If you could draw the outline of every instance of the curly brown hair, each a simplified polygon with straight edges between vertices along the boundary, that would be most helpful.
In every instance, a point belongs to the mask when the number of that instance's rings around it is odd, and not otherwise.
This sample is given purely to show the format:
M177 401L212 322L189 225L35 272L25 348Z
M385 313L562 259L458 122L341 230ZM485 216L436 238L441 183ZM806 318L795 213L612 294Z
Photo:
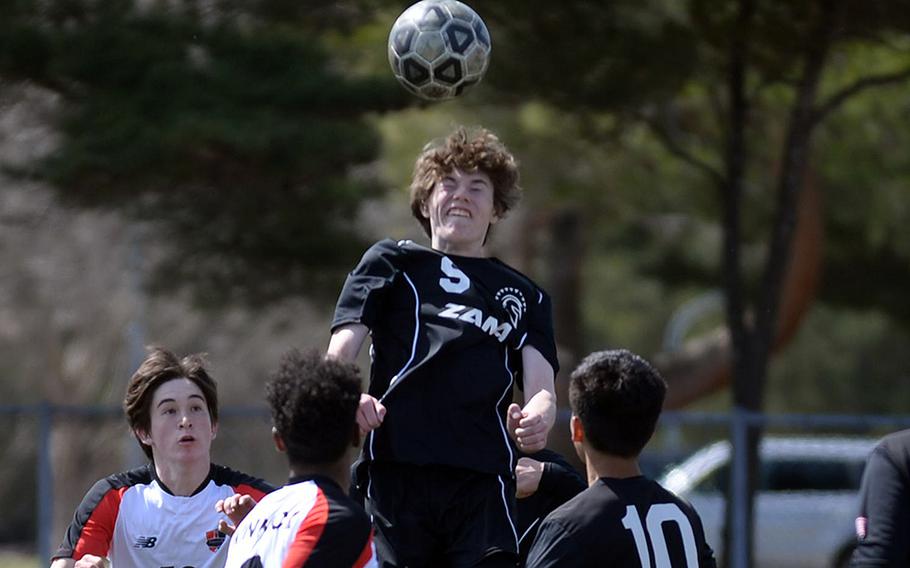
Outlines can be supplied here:
M488 175L493 185L494 213L501 218L518 203L523 189L518 185L519 177L517 160L494 133L484 128L469 129L460 126L445 139L427 145L416 160L410 187L410 204L413 216L421 223L427 236L431 236L430 220L422 213L422 206L429 198L436 184L456 168L465 172L482 171Z
M180 360L174 353L159 347L150 347L148 355L129 381L123 407L130 427L143 451L149 459L153 459L152 448L140 439L138 432L148 433L151 427L151 406L154 394L158 387L171 380L185 378L191 381L202 391L212 424L216 424L218 420L218 406L217 385L206 370L204 355L200 354L189 355Z
M361 382L356 365L325 358L322 354L314 350L302 353L296 349L285 354L280 365L266 385L266 396L271 412L274 428L285 443L290 464L300 466L332 463L345 456L346 451L352 444L357 427L355 419L361 392Z

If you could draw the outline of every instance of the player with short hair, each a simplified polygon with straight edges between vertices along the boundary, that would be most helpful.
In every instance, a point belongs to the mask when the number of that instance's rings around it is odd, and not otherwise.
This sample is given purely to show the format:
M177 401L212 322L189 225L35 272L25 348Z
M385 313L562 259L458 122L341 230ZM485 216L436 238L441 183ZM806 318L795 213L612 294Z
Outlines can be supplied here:
M861 497L860 515L856 520L857 546L853 554L850 566L860 568L890 566L910 566L910 430L903 430L889 435L882 439L870 455L864 470L860 493Z
M181 359L163 348L152 348L128 384L124 408L130 428L151 463L101 479L90 489L75 512L74 519L54 557L52 568L102 568L107 556L112 566L191 566L198 568L216 568L224 565L227 548L225 542L232 527L228 522L237 523L272 486L260 479L211 463L211 444L217 432L218 414L217 385L207 371L201 355L191 355Z
M362 454L364 478L359 480L377 531L377 546L383 566L437 566L435 558L444 558L450 566L515 566L518 540L514 520L516 447L529 453L543 448L556 415L553 380L558 368L549 297L529 278L486 253L484 246L492 226L514 206L520 194L517 161L493 133L485 129L469 130L460 126L443 141L428 145L416 161L411 187L411 210L431 239L431 249L408 241L382 240L371 247L347 278L336 307L328 356L352 362L370 333L372 362L368 394L362 395L357 419L367 436ZM524 407L510 403L515 382L524 390Z
M626 350L595 352L585 358L571 376L570 402L573 413L570 423L573 442L586 467L589 487L546 517L530 550L527 568L549 568L553 567L592 568L642 566L715 567L713 552L707 543L699 516L691 506L642 474L637 459L653 433L664 401L666 385L659 373L645 360Z
M344 493L349 479L350 450L360 446L360 433L355 418L361 394L359 373L354 365L324 359L314 351L305 356L294 350L285 356L280 367L266 387L267 397L273 420L273 439L277 449L287 455L290 468L290 478L287 484L262 499L238 526L232 537L226 568L276 567L289 568L303 567L368 568L376 566L370 519L359 505Z

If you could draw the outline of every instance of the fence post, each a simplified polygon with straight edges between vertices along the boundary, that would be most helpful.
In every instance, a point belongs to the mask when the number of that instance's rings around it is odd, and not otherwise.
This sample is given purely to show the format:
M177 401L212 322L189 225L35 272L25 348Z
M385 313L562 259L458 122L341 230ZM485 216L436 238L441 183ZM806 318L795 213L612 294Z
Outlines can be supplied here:
M38 417L37 496L38 509L37 524L37 549L39 561L43 567L49 565L51 553L49 547L52 536L53 526L53 479L51 459L51 444L52 424L54 409L50 403L43 401L38 408Z
M731 421L732 430L731 437L733 442L731 466L732 485L731 506L733 507L732 518L731 552L730 557L732 568L748 568L748 561L747 508L748 491L747 486L747 433L748 427L747 410L739 406L734 406Z

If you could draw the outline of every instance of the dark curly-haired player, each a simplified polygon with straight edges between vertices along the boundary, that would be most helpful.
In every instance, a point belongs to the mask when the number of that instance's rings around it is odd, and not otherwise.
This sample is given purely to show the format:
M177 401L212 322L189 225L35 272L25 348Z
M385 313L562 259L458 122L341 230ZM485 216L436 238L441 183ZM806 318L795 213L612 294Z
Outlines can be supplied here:
M354 418L360 398L360 381L357 369L353 365L325 359L315 352L303 355L294 350L285 356L280 367L266 387L267 397L273 420L273 436L276 447L287 455L291 473L288 484L262 499L238 526L232 538L226 566L232 568L251 568L268 566L321 568L359 568L376 566L370 521L363 509L349 498L342 488L347 486L351 451L360 445L360 434Z
M573 568L644 567L669 567L702 568L715 566L713 552L706 542L701 521L692 507L653 481L642 476L637 458L653 434L666 392L666 384L656 370L643 359L625 349L593 353L585 358L571 376L570 393L572 438L580 457L585 463L590 487L552 512L543 522L528 557L527 568L569 567Z
M440 143L428 146L417 159L411 185L411 210L431 239L431 249L408 241L382 240L371 247L347 278L336 307L328 356L352 362L370 333L372 362L368 394L362 395L357 422L367 435L362 458L364 477L358 481L377 530L377 547L383 566L439 566L437 558L454 567L515 566L518 540L514 518L516 448L529 453L542 449L555 419L554 375L557 365L549 298L533 281L500 261L487 256L484 246L491 227L515 205L520 194L516 159L490 131L459 128ZM510 403L515 382L524 389L524 407Z
M136 469L112 475L97 482L86 495L79 507L52 564L52 568L103 568L107 556L112 566L193 566L199 568L215 568L225 565L227 521L238 522L271 487L263 481L210 462L211 444L217 431L218 407L216 383L208 373L201 356L193 355L181 359L165 349L153 348L128 383L124 406L129 426L151 463Z

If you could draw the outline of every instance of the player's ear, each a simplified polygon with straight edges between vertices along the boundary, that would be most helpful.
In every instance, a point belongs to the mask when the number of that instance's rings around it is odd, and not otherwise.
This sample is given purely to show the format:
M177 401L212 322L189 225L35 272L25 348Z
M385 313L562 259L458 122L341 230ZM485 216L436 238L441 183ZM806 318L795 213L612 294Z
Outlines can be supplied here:
M277 451L281 453L287 453L287 447L283 439L275 427L272 427L272 435L274 444Z
M576 443L580 443L584 441L584 429L582 424L580 420L577 416L573 414L570 419L571 440Z
M212 440L214 440L217 436L218 427L218 423L216 422L212 422Z
M144 444L151 446L151 438L148 433L143 430L138 429L134 429L133 432L137 439Z

